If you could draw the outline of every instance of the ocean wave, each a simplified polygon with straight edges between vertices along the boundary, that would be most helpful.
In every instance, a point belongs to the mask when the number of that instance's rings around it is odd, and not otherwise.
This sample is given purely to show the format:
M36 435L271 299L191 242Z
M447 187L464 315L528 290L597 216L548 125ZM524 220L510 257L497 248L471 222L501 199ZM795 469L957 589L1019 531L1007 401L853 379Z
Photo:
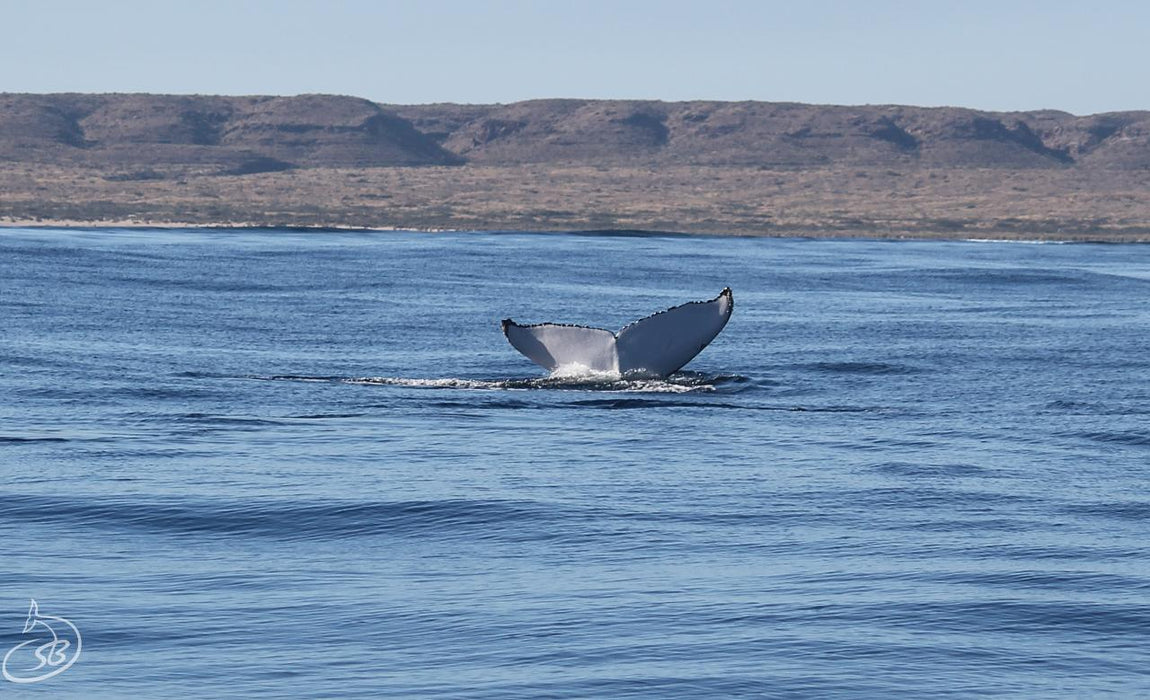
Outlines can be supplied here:
M389 386L419 389L437 389L479 391L518 391L534 390L589 391L636 393L670 393L711 392L719 390L736 391L751 382L749 378L736 375L711 375L686 371L667 378L632 378L610 373L566 373L530 378L492 379L451 377L430 378L381 376L371 377L345 377L288 375L253 376L248 378L275 381L330 382L366 385Z
M876 374L880 375L895 374L913 374L922 370L911 366L893 363L860 361L852 362L836 362L826 361L797 365L798 368L830 373L853 374Z
M1144 431L1112 431L1077 431L1060 433L1059 436L1085 439L1102 443L1143 447L1150 446L1150 432Z
M116 532L139 531L216 538L263 538L292 541L338 539L383 535L525 541L577 538L593 534L596 517L536 502L486 499L458 499L390 501L344 501L336 500L172 498L160 496L98 496L66 497L12 494L0 496L0 523L90 528Z

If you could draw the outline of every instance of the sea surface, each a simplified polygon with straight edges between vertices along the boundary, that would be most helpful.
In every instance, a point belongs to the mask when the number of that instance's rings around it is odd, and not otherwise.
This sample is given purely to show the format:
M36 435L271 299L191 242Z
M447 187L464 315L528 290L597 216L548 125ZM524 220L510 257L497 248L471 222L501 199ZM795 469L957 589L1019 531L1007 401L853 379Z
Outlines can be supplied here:
M0 230L0 654L63 623L50 621L23 634L30 600L82 634L82 654L68 670L38 683L0 682L3 698L637 698L1150 697L1150 246L474 233ZM725 331L681 373L664 380L552 379L507 345L499 321L561 321L613 328L674 304L714 297L725 285L734 288L735 312Z

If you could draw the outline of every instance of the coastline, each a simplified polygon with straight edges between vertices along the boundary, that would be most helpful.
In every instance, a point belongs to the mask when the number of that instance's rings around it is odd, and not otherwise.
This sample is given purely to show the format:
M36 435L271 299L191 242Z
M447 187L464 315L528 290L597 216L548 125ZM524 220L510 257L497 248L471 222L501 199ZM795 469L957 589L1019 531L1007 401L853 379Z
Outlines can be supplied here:
M315 168L245 175L176 171L161 178L126 181L102 169L24 164L0 168L0 226L96 228L289 228L298 230L595 232L655 231L699 235L832 238L1048 240L1150 243L1150 171L1112 171L892 168L763 169L756 167L595 167L579 165L459 166L368 168Z
M736 230L678 230L633 228L617 229L558 228L544 225L537 228L478 227L458 228L447 227L383 226L363 226L338 223L268 223L245 221L188 222L142 219L24 219L0 217L0 236L6 230L19 229L104 230L208 230L237 231L284 230L298 232L352 232L375 233L403 232L420 233L498 233L521 234L656 237L677 236L775 238L799 238L823 240L845 240L924 241L928 240L982 242L1150 244L1150 231L1057 231L1048 233L986 230L953 231L901 230L866 228L846 230L806 229Z
M140 219L22 219L0 217L0 229L128 229L149 230L208 229L234 230L285 229L289 230L382 232L397 231L440 232L453 231L456 229L414 229L402 227L369 227L340 224L292 224L274 225L263 223L238 221L199 222Z

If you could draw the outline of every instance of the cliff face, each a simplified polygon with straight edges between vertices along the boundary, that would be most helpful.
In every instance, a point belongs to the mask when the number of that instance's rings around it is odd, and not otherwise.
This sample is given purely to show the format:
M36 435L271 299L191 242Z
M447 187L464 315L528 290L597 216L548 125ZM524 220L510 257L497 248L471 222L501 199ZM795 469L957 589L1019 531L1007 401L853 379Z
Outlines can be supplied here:
M362 99L336 96L252 97L143 95L0 95L0 161L137 169L185 166L225 175L298 168L350 168L464 164L495 165L558 164L653 166L692 165L804 169L839 166L1030 169L1035 168L1150 169L1150 112L1127 112L1080 117L1060 112L991 113L964 109L891 106L854 107L752 102L679 102L580 100L542 100L503 105L379 105Z

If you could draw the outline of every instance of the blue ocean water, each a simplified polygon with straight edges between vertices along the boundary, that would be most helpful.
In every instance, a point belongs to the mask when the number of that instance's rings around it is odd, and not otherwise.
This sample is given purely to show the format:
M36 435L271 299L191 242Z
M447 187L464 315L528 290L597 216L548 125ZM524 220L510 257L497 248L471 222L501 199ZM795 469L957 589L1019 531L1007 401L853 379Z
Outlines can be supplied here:
M13 229L0 236L0 654L20 643L30 601L82 632L83 654L68 671L35 685L0 681L0 696L69 698L370 697L454 698L985 697L1150 696L1150 247L636 236ZM735 315L710 348L669 381L551 381L504 341L498 320L563 321L615 328L663 307L712 296L728 284L735 290Z

